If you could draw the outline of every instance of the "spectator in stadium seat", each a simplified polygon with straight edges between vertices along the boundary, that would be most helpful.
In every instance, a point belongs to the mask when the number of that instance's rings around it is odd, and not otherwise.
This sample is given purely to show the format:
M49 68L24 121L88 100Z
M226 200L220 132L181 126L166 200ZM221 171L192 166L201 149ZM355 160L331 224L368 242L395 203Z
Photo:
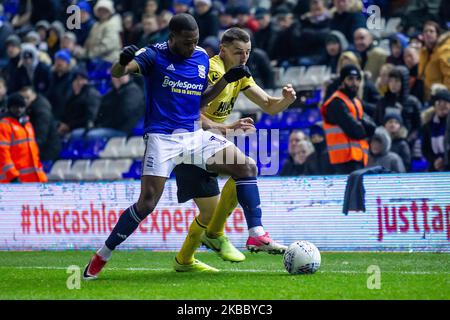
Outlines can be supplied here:
M326 52L322 59L321 64L330 67L332 74L338 74L337 65L342 52L346 51L348 47L348 43L345 37L341 32L333 30L326 36L325 41L325 46Z
M159 10L159 2L156 0L147 0L144 7L143 16L157 16L157 14Z
M194 0L195 12L194 16L197 22L199 29L200 36L199 37L199 43L203 42L204 39L209 36L217 36L219 31L218 13L212 6L211 0Z
M5 45L9 61L2 71L2 74L4 78L9 85L8 92L9 94L13 92L18 90L14 84L18 82L19 66L21 50L21 41L19 37L15 35L12 35L6 39Z
M15 81L9 83L11 91L15 92L26 86L33 86L36 91L44 94L48 91L50 84L50 67L39 61L38 51L34 45L25 43L21 45L20 63L21 65L18 69Z
M192 0L174 0L173 3L173 9L175 14L183 13L187 13L193 15L193 11L191 7L192 5Z
M386 63L386 60L389 54L383 49L374 45L374 40L373 36L370 31L364 28L360 28L355 31L354 36L354 44L357 51L361 57L361 66L365 73L370 73L370 77L375 81L379 75L380 69L382 65Z
M406 171L409 171L411 164L411 149L409 144L407 140L408 135L408 131L403 125L403 119L399 114L395 113L387 113L384 119L384 127L389 134L392 142L391 146L390 151L397 154L402 160Z
M95 122L95 128L91 130L87 133L87 138L106 137L130 136L135 125L142 117L144 113L144 95L142 90L137 84L130 80L130 76L127 75L120 78L112 78L113 88L106 95L102 97L101 104Z
M20 93L24 98L27 104L27 112L34 129L36 142L39 148L40 155L40 159L44 161L53 161L57 160L61 149L61 141L56 128L57 123L52 113L52 108L48 100L40 94L37 94L32 87L25 87L20 90Z
M59 136L64 136L74 130L79 128L86 129L90 129L94 127L94 123L101 101L100 95L95 88L88 84L88 76L86 70L79 68L74 71L74 75L72 83L72 92L73 92L66 105L58 129Z
M428 171L443 171L445 167L444 161L446 148L444 143L447 124L447 120L450 109L450 91L446 89L437 91L432 97L432 105L434 105L422 113L422 121L423 125L421 129L422 135L422 152L429 164Z
M51 21L51 20L55 19L58 15L60 1L50 0L22 0L20 2L17 14L12 18L12 24L16 30L29 25L35 25L38 21L43 20Z
M252 76L255 81L261 88L268 89L274 89L275 87L274 71L271 65L270 60L266 52L258 48L253 48L250 54L248 59L247 64L252 74Z
M419 78L424 80L425 96L425 100L429 100L431 93L431 86L435 83L442 83L450 90L450 31L441 35L441 31L439 25L435 22L429 21L425 23L423 30L423 35L425 46L421 49L419 61Z
M305 165L307 157L314 152L314 148L311 142L307 140L305 136L297 131L293 131L290 136L289 141L289 157L285 162L280 172L280 176L297 176L305 174ZM303 136L305 138L302 140Z
M77 43L80 47L84 47L86 41L92 28L95 23L95 21L92 15L92 8L87 1L80 1L77 5L80 9L80 20L81 24L80 27L73 30L77 37Z
M243 29L250 30L253 34L258 31L260 27L259 23L250 13L250 7L249 7L245 5L240 5L235 8L236 22L236 26Z
M424 85L423 80L418 77L419 55L418 51L412 47L407 47L404 51L404 56L405 66L408 68L410 76L409 83L410 93L421 101L422 105L424 102Z
M310 0L310 10L302 16L300 18L301 30L301 34L299 39L300 43L304 43L308 45L300 46L298 54L300 55L299 62L300 65L315 65L319 64L322 57L325 52L325 40L330 30L329 26L330 22L330 14L325 4L324 0Z
M40 40L40 44L39 49L44 51L48 51L48 46L47 42L48 32L50 27L50 23L49 22L45 20L38 21L35 27L36 32L39 34Z
M323 128L321 124L317 123L310 127L309 136L314 148L314 152L310 155L308 157L305 164L305 175L334 175L334 169L330 162L329 156L325 139L325 134Z
M408 45L408 41L407 37L400 33L396 33L396 34L390 36L389 38L389 42L390 54L387 59L386 62L394 65L404 65L404 58L403 56L404 50L407 46Z
M402 173L406 172L403 162L399 155L393 152L389 151L391 147L391 139L387 131L382 127L378 127L370 141L369 155L369 159L367 167L381 166L393 172L398 173Z
M383 96L384 96L388 90L389 74L394 68L395 67L393 64L387 63L382 65L378 78L376 80L375 84L376 88L382 97Z
M47 39L48 51L49 54L52 58L56 52L60 50L61 46L62 37L63 37L65 32L65 28L63 24L59 21L54 21L50 26Z
M224 10L220 11L219 16L219 32L218 37L221 38L222 34L228 29L236 26L236 20L234 17L234 8L229 6L226 6Z
M110 0L99 0L94 8L94 13L98 20L93 26L86 41L84 48L85 48L85 57L91 59L98 58L114 63L122 48L121 43L120 34L122 31L122 22L121 15L115 14L114 3Z
M52 68L51 81L51 90L48 90L47 97L52 107L52 112L54 116L57 120L61 120L64 112L65 107L70 96L72 91L72 78L73 76L71 72L71 57L70 53L65 50L59 50L55 55L55 62Z
M407 68L403 66L397 66L389 73L388 90L385 96L381 99L377 105L374 118L377 125L383 125L384 121L385 115L389 113L396 113L400 115L406 128L409 132L408 141L412 143L418 136L418 131L421 125L420 118L420 112L422 108L420 101L415 97L409 94L409 74Z
M64 50L69 52L71 56L71 60L70 63L71 67L75 67L77 65L77 61L74 55L76 53L77 41L76 34L73 32L69 31L64 33L61 43L61 50Z
M173 16L171 12L167 10L163 10L159 15L158 17L159 31L159 37L157 41L157 43L161 43L167 41L168 41L170 32L169 27L169 23Z
M299 46L302 45L299 41L301 34L301 27L299 22L295 20L293 14L287 11L282 11L276 15L276 20L277 26L280 30L277 36L276 40L276 44L274 52L274 59L278 61L278 66L282 66L291 64L294 65L298 62L298 58Z
M47 178L42 168L39 156L39 150L35 140L33 128L26 114L26 100L18 93L14 93L8 97L7 112L0 120L0 183L23 182L47 182Z
M38 52L39 61L49 66L52 64L52 60L48 53L47 54L47 49L41 49L41 42L39 34L35 31L29 31L24 38L23 43L28 43L32 44L37 48ZM47 46L46 42L43 47Z
M335 11L332 17L330 24L330 28L333 30L337 30L343 33L347 39L348 43L353 43L353 36L355 32L358 28L366 28L366 19L360 10L355 10L352 6L352 0L333 0Z
M122 16L122 27L121 38L123 46L137 45L136 44L139 38L139 32L140 34L138 27L135 25L134 20L134 14L131 12L125 12Z
M142 25L142 31L138 37L137 46L141 48L154 44L158 42L160 38L158 22L157 18L154 16L146 16L143 18Z
M0 19L0 44L4 44L8 38L10 36L14 34L14 31L11 25L8 21L4 21ZM6 63L8 59L7 50L6 51L6 46L2 45L0 48L0 68L4 66Z
M265 8L257 8L255 14L255 19L259 22L260 28L254 35L254 39L255 47L264 50L272 61L276 44L276 40L279 30L276 26L274 22L272 22L271 15L269 10Z
M375 125L370 118L365 114L361 103L357 96L362 77L360 69L354 65L346 65L340 72L340 78L341 84L337 91L321 106L321 113L323 118L326 137L326 141L329 153L330 162L334 167L337 174L348 174L367 165L368 155L368 145L366 139L372 136L375 129Z

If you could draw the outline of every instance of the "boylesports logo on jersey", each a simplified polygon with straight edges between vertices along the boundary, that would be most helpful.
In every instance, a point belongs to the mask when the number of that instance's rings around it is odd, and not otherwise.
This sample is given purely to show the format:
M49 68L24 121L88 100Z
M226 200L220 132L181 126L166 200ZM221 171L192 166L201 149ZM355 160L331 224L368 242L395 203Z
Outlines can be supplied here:
M204 86L203 84L198 84L190 83L186 81L183 82L179 80L176 81L172 80L167 76L165 76L162 85L162 87L171 87L175 89L195 90L197 90L202 91Z

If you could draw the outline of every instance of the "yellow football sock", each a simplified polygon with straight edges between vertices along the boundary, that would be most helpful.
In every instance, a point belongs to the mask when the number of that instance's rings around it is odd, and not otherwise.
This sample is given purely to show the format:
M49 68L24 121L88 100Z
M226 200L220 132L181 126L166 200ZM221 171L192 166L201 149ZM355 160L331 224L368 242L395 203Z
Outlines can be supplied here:
M237 206L238 202L236 190L236 184L234 178L229 178L222 190L220 199L219 203L216 208L207 229L207 235L212 238L216 238L224 235L224 230L226 221L229 216L234 210Z
M201 234L205 231L206 227L199 222L197 216L191 224L189 229L188 234L183 244L181 249L176 257L178 263L183 264L190 264L194 262L194 254L197 249L201 243Z

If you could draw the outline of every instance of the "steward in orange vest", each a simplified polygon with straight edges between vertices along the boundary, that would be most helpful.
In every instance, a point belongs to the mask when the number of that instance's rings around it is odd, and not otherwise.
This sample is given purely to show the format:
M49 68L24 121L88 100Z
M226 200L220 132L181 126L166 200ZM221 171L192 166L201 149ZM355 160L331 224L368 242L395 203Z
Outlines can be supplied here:
M340 75L341 85L337 91L322 105L321 112L323 119L323 126L325 133L325 138L329 154L330 162L335 168L337 174L348 174L366 166L368 161L368 144L367 139L371 137L375 130L376 126L370 118L364 114L363 107L360 100L356 97L361 81L361 74L359 69L353 65L348 65L341 69Z
M33 127L25 114L26 108L26 101L19 93L11 95L8 99L8 113L3 116L0 120L0 183L19 182L47 182L47 178L43 170L39 157L39 150L35 138Z

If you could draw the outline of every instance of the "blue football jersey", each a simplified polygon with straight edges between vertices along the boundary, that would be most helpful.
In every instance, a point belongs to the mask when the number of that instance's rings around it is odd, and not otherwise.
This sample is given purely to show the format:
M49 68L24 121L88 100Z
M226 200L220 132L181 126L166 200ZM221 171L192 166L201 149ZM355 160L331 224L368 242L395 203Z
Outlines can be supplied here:
M198 46L191 58L186 58L173 54L169 49L168 43L166 42L141 49L136 54L135 60L145 81L145 90L146 108L144 133L156 133L169 134L176 130L193 131L197 129L194 125L200 117L201 96L208 86L209 58L206 52Z

